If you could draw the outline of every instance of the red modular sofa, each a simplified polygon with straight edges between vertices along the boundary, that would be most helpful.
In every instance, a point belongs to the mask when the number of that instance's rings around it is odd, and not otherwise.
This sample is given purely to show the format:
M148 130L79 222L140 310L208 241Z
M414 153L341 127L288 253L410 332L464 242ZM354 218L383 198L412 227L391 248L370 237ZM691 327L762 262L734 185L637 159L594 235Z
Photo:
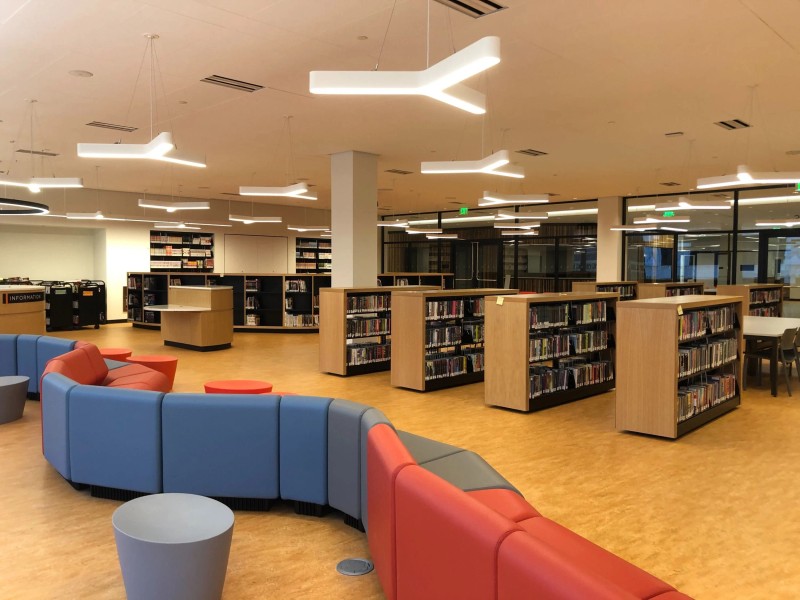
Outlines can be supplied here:
M520 496L509 489L487 489L465 492L418 465L392 428L383 423L370 428L367 443L367 465L369 529L367 533L372 556L386 596L391 600L448 600L686 600L690 598L662 581L541 515Z
M170 391L171 385L168 379L164 374L139 364L127 364L110 369L95 345L87 342L77 342L73 350L50 360L42 373L42 377L48 373L59 373L71 379L79 384L166 392Z

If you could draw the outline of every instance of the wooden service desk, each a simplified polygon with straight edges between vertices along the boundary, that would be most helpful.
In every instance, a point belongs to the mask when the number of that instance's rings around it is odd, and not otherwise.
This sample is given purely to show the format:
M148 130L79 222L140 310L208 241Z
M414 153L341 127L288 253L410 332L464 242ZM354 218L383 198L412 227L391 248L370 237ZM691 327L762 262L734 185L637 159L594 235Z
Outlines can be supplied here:
M164 344L199 351L208 351L225 349L231 346L233 334L233 288L229 286L206 287L202 286L169 286L170 304L147 306L144 310L161 313L161 332Z
M45 331L45 288L40 286L20 285L0 285L0 333L7 334L28 334L43 335Z

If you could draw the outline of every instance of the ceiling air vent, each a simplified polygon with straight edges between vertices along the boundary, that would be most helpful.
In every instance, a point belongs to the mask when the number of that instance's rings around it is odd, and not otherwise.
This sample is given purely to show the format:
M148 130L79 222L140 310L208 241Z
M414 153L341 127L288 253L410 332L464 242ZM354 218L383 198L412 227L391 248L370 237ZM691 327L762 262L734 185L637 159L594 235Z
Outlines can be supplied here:
M86 124L88 126L110 129L119 131L130 132L136 131L138 128L136 127L114 124L96 121L93 121Z
M390 173L401 175L406 175L411 174L414 172L398 169L387 169L389 170L385 170L385 172Z
M715 122L715 124L727 130L741 129L751 127L751 125L745 122L740 119L733 119L725 121Z
M464 14L476 18L495 13L506 8L508 8L490 0L436 0L437 2Z
M535 157L540 156L546 155L549 153L530 148L526 149L518 150L515 152L529 156Z
M678 186L681 184L680 183L672 181L667 181L669 182L660 182L660 185L670 187Z
M212 75L201 80L201 81L230 88L252 93L253 92L263 89L264 86L246 82L235 79L217 75Z
M42 150L18 149L17 148L16 152L25 153L35 155L51 157L55 157L59 155L58 153L49 152Z

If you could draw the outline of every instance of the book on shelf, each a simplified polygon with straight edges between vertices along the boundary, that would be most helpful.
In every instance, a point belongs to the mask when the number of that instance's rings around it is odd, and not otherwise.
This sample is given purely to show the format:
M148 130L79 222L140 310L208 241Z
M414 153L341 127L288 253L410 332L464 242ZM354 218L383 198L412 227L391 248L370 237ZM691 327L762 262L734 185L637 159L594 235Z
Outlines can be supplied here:
M382 344L348 344L346 347L346 366L354 366L372 363L389 361L391 357L391 345L387 343Z
M426 320L441 320L457 318L464 318L464 299L453 299L451 300L428 300L426 303Z

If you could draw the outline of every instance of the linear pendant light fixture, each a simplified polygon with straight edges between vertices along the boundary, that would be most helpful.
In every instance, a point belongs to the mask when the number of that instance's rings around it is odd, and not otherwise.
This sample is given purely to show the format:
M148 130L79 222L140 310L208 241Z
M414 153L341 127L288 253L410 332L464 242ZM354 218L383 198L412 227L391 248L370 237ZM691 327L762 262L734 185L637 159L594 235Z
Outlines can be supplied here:
M247 225L257 223L282 223L282 217L262 216L231 215L228 217L230 221L241 222Z
M173 213L180 210L205 210L210 209L210 203L207 201L187 201L171 202L143 199L138 199L138 206L144 208L161 209L169 213Z
M663 217L655 215L649 215L642 217L635 217L633 221L634 225L660 224L669 223L687 223L691 222L690 218L681 216L669 217Z
M500 38L495 36L487 36L422 71L310 71L310 92L316 94L349 95L423 95L474 114L485 114L485 95L463 85L463 81L486 70L500 62Z
M480 160L466 161L429 161L421 163L421 173L426 174L451 174L474 173L482 173L517 178L524 178L524 169L509 164L510 160L508 150L500 150Z
M527 194L513 195L499 194L494 192L484 191L483 197L479 201L478 205L482 207L490 206L513 205L522 205L541 204L549 202L549 194Z
M99 210L94 212L66 212L66 218L72 220L103 220L104 218L103 212Z
M495 220L501 221L510 220L545 220L550 217L545 213L521 212L516 212L504 210L498 210Z
M311 200L317 200L317 194L309 191L306 183L298 183L281 187L240 186L239 191L239 195L244 196L281 197L304 199Z
M658 212L681 210L726 210L732 208L732 203L722 200L698 200L685 196L679 196L677 199L663 203L656 204L654 209Z
M800 183L800 172L751 172L746 165L738 165L736 175L727 175L715 177L699 178L697 181L697 189L711 189L749 185L789 184Z
M326 232L330 230L330 226L324 225L314 226L316 225L287 225L287 229L300 232Z
M406 228L410 226L409 221L405 219L392 219L388 220L381 220L377 221L377 227L391 227Z

